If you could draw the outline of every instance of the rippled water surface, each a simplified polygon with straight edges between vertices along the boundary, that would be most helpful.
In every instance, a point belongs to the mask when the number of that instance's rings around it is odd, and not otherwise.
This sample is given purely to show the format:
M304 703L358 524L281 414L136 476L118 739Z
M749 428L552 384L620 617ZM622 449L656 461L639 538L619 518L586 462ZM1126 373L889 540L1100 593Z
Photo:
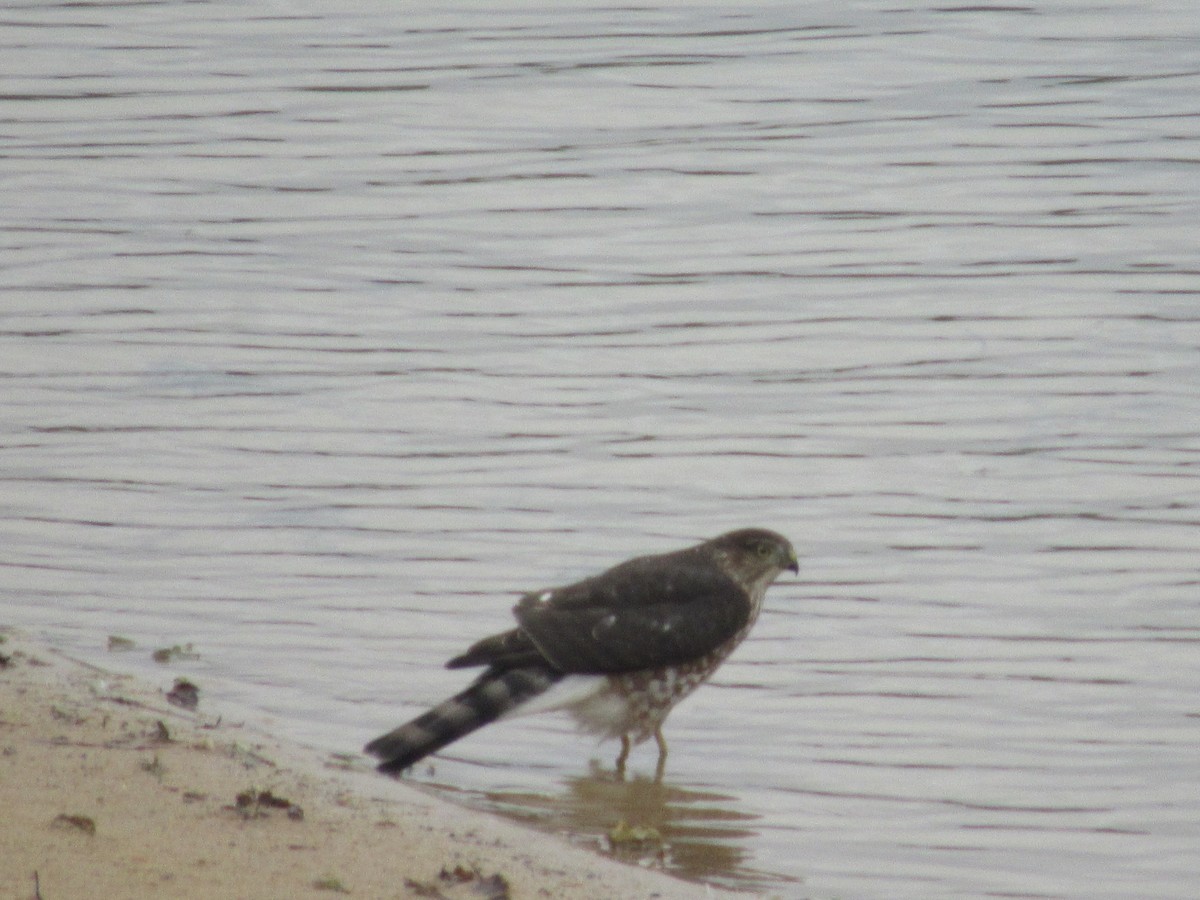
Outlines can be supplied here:
M0 21L0 287L0 531L3 619L98 656L109 633L132 637L144 651L104 660L163 680L185 673L221 703L265 712L279 733L344 753L463 684L441 661L507 621L515 592L575 579L638 552L667 550L742 524L773 527L793 538L804 568L776 585L751 640L667 723L672 752L664 784L652 785L653 748L635 753L632 784L612 781L613 746L596 747L556 716L511 720L455 745L412 777L451 795L596 844L617 819L661 830L665 866L687 876L799 898L1194 898L1200 872L1200 18L1180 2L927 6L819 3L712 7L507 4L480 11L388 3L10 3ZM189 641L201 658L153 670L149 648Z

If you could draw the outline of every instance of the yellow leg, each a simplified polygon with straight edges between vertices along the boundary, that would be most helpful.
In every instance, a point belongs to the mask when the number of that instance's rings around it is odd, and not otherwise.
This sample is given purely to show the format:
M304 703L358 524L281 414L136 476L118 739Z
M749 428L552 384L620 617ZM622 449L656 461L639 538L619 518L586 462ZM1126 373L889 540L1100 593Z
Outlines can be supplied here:
M621 750L616 762L616 773L619 780L624 780L625 772L625 767L631 748L631 743L628 735L623 734L621 737Z
M655 731L654 736L659 749L659 755L656 767L655 782L661 781L665 770L665 766L668 753L668 747L660 725Z

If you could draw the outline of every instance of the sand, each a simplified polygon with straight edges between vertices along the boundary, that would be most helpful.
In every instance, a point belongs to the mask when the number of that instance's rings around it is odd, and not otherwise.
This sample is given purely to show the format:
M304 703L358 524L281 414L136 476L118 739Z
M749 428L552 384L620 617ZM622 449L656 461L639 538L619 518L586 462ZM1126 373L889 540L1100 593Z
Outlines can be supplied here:
M202 702L199 712L179 708L156 688L69 658L15 631L0 632L0 897L49 900L144 898L434 898L514 898L684 898L737 896L622 863L548 835L488 815L455 807L412 787L372 773L329 767L317 754L279 741L245 723L228 723Z

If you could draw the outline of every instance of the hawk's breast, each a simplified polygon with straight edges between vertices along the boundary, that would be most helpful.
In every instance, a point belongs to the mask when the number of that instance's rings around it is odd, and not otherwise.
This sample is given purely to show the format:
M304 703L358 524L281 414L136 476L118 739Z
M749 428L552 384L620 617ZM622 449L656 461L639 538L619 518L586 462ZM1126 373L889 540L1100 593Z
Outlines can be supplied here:
M673 707L706 681L740 642L748 628L717 649L697 659L679 664L612 675L603 676L604 684L597 690L566 706L583 730L607 738L616 738L626 734L635 744L649 739L662 724Z

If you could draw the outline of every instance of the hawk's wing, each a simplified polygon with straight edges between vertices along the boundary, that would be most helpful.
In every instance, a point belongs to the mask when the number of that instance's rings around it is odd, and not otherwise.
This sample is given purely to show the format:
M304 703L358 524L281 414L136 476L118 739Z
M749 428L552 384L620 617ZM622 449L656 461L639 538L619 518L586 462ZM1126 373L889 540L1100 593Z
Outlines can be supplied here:
M560 588L524 596L514 610L521 632L554 667L566 673L595 674L616 673L683 663L700 658L735 636L749 621L752 605L748 592L718 568L710 559L690 553L633 559L590 579Z

